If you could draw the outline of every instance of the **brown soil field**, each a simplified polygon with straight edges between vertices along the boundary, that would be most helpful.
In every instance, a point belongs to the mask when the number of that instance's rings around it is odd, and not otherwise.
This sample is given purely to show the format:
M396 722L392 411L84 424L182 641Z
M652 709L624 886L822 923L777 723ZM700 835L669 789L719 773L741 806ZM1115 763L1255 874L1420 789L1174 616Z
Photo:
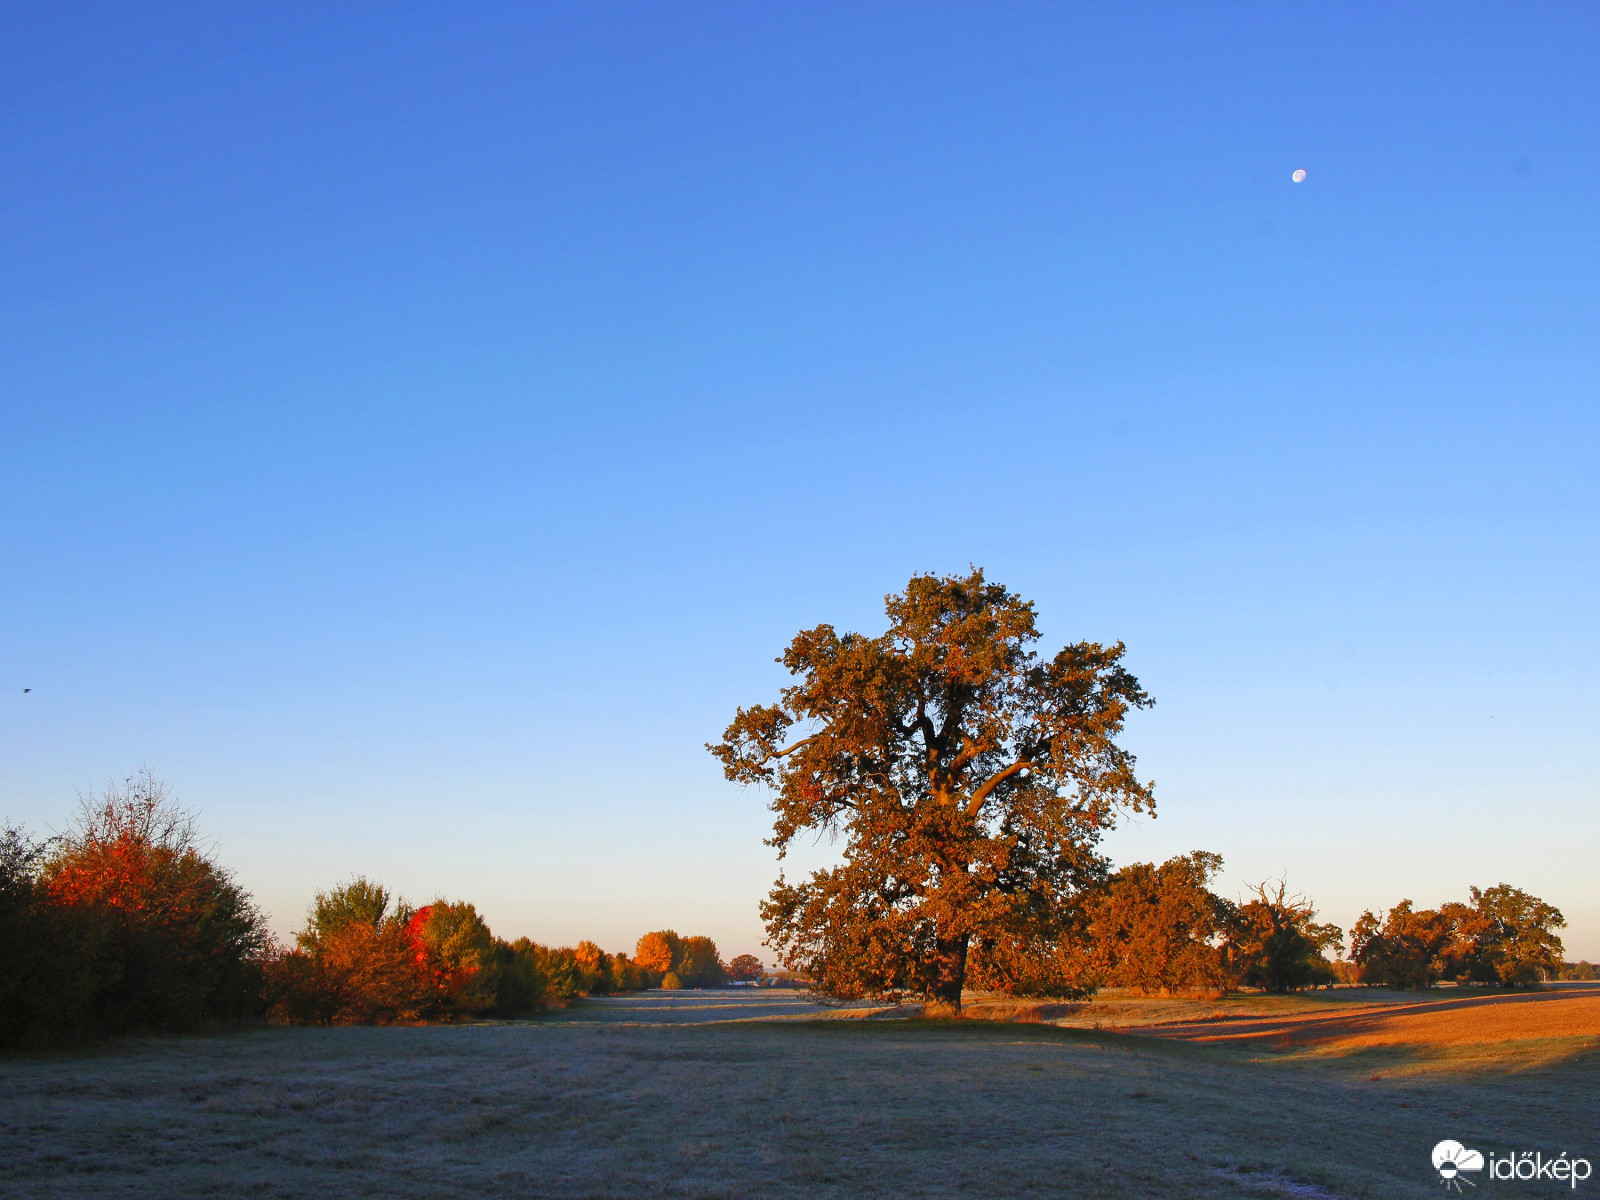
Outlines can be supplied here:
M818 1010L791 993L654 993L586 1002L537 1020L427 1028L262 1029L207 1036L132 1039L89 1051L0 1058L0 1194L9 1197L432 1197L695 1198L1014 1197L1359 1200L1443 1195L1428 1156L1435 1141L1453 1137L1486 1153L1539 1150L1600 1160L1600 1054L1584 1036L1600 990L1522 997L1329 995L1189 1001L1109 996L1085 1006L1012 1005L1009 1021L844 1020L894 1011ZM1552 1194L1483 1180L1476 1193ZM1400 1030L1428 1042L1361 1042ZM1503 1050L1532 1044L1561 1047L1537 1057ZM1001 1015L999 1002L974 999L973 1014ZM1459 1043L1476 1021L1490 1040Z

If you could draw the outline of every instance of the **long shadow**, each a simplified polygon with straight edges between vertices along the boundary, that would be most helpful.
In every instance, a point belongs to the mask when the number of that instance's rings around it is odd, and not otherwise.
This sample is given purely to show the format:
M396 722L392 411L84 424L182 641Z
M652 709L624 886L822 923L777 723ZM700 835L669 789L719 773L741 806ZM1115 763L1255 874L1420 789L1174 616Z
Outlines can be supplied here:
M1332 1036L1359 1036L1400 1020L1436 1013L1576 1000L1600 1003L1600 989L1573 990L1491 994L1458 998L1377 1004L1352 1012L1295 1015L1287 1014L1250 1018L1229 1018L1182 1022L1150 1027L1146 1032L1156 1038L1235 1040L1257 1037L1291 1036L1296 1040L1324 1040Z

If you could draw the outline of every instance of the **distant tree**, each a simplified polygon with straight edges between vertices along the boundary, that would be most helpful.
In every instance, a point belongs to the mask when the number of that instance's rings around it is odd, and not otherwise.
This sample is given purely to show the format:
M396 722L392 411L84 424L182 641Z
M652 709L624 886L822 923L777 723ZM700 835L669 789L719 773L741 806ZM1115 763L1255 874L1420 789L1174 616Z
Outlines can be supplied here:
M417 948L404 925L390 920L377 927L362 921L350 921L316 940L312 950L298 949L285 953L272 963L266 978L270 1017L282 1023L340 1025L413 1023L437 1016L438 991L435 980L419 964Z
M248 895L198 840L193 816L176 803L166 785L146 769L120 785L84 799L77 820L51 847L38 878L39 894L60 911L63 922L79 931L87 989L93 992L93 1023L106 1032L142 1028L183 1028L204 1020L250 1015L258 1003L261 963L271 943L263 918Z
M747 954L740 954L730 961L727 969L729 978L736 981L747 982L760 979L764 974L764 966L760 959L753 955Z
M683 941L674 931L666 930L648 933L642 936L637 943L634 959L637 965L648 971L663 973L673 970L682 955Z
M1536 987L1545 978L1560 971L1564 952L1563 942L1555 930L1566 925L1563 914L1553 906L1519 888L1503 883L1487 890L1471 887L1471 925L1460 954L1469 981L1515 987Z
M321 941L352 923L360 923L375 929L380 927L389 913L391 897L387 889L363 876L357 876L347 883L327 892L317 892L307 916L307 926L295 936L302 949L312 949Z
M1332 977L1332 982L1337 985L1354 986L1361 982L1359 969L1352 963L1344 959L1335 958L1327 960Z
M1381 920L1370 911L1364 911L1350 931L1350 959L1357 966L1361 983L1405 989L1424 989L1431 986L1450 971L1449 951L1456 939L1458 924L1453 914L1434 910L1414 910L1412 902L1407 898L1393 907Z
M1230 981L1219 943L1231 923L1232 907L1208 890L1210 880L1222 866L1221 855L1199 851L1160 864L1132 864L1111 876L1105 888L1088 900L1082 965L1088 981L1097 985L1154 991L1178 988L1224 988Z
M1263 884L1257 886L1255 898L1235 908L1223 953L1242 983L1274 992L1284 992L1332 982L1335 976L1324 952L1330 949L1342 949L1343 932L1335 925L1316 923L1314 905L1303 896L1286 894L1286 883L1279 879L1274 890Z
M547 982L539 967L539 959L529 938L520 938L511 944L496 938L492 951L494 996L493 1015L500 1017L519 1017L543 1010L547 1005Z
M674 968L685 987L698 988L722 986L727 980L727 974L714 941L710 937L692 936L683 940L681 951Z
M809 977L814 993L834 997L921 995L958 1012L971 955L994 988L1039 987L1042 982L1017 970L1047 959L1079 915L1081 893L1105 873L1095 845L1120 812L1153 809L1151 787L1136 779L1133 757L1117 744L1127 713L1152 703L1122 664L1123 647L1077 642L1041 663L1032 648L1038 639L1033 606L975 571L965 577L914 576L903 593L886 598L889 630L875 638L822 626L798 634L780 660L797 680L773 705L740 709L714 751L731 781L775 788L773 844L781 854L806 830L843 836L843 864L794 884L780 878L762 909L770 940L786 964Z
M611 956L611 991L616 992L628 992L641 990L649 986L649 973L630 959L626 954L619 952Z
M573 949L565 947L552 948L533 943L532 950L539 970L546 980L547 993L550 1001L558 1006L562 1006L584 993L584 974Z
M1448 902L1436 910L1414 910L1411 900L1402 900L1382 920L1366 911L1351 930L1351 957L1365 983L1405 988L1428 988L1441 979L1516 987L1531 987L1560 970L1563 946L1555 930L1566 924L1560 911L1522 890L1503 883L1493 889L1470 888L1471 903Z
M1557 978L1563 981L1593 981L1600 980L1600 966L1585 960L1574 962L1565 962L1557 973Z
M679 976L672 971L668 971L663 975L660 986L664 989L671 990L681 989L684 985Z
M435 1009L447 1014L469 1014L493 1008L496 984L492 973L494 937L471 903L439 901L418 909L405 930L415 950L417 960L432 985Z
M574 957L582 976L581 989L583 994L602 995L614 991L611 959L596 943L586 940L580 942L574 950Z

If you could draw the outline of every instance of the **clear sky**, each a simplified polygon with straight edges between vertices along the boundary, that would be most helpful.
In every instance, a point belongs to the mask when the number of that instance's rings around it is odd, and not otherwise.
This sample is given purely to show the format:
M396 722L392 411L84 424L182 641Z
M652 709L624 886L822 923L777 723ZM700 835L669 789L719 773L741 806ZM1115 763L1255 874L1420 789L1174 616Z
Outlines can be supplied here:
M42 831L63 825L82 790L148 764L171 782L284 933L318 888L363 871L422 901L437 893L474 900L498 933L624 948L651 927L713 935L727 954L761 950L757 903L775 875L763 798L728 785L705 750L741 703L770 700L784 679L771 659L801 626L882 629L882 597L917 571L985 570L1037 603L1047 642L1118 639L1158 704L1127 731L1161 811L1109 840L1118 862L1207 848L1226 856L1225 891L1283 872L1337 923L1408 897L1430 906L1505 879L1563 908L1572 955L1600 956L1599 538L1600 20L1592 4L617 5L5 4L0 14L0 813Z

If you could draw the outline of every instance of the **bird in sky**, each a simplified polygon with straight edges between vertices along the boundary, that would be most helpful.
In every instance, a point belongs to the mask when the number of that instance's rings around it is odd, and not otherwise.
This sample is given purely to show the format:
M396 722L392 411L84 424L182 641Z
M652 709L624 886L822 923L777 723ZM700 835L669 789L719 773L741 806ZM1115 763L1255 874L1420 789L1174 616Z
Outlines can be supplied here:
M22 690L24 694L31 692L32 688L24 688Z

